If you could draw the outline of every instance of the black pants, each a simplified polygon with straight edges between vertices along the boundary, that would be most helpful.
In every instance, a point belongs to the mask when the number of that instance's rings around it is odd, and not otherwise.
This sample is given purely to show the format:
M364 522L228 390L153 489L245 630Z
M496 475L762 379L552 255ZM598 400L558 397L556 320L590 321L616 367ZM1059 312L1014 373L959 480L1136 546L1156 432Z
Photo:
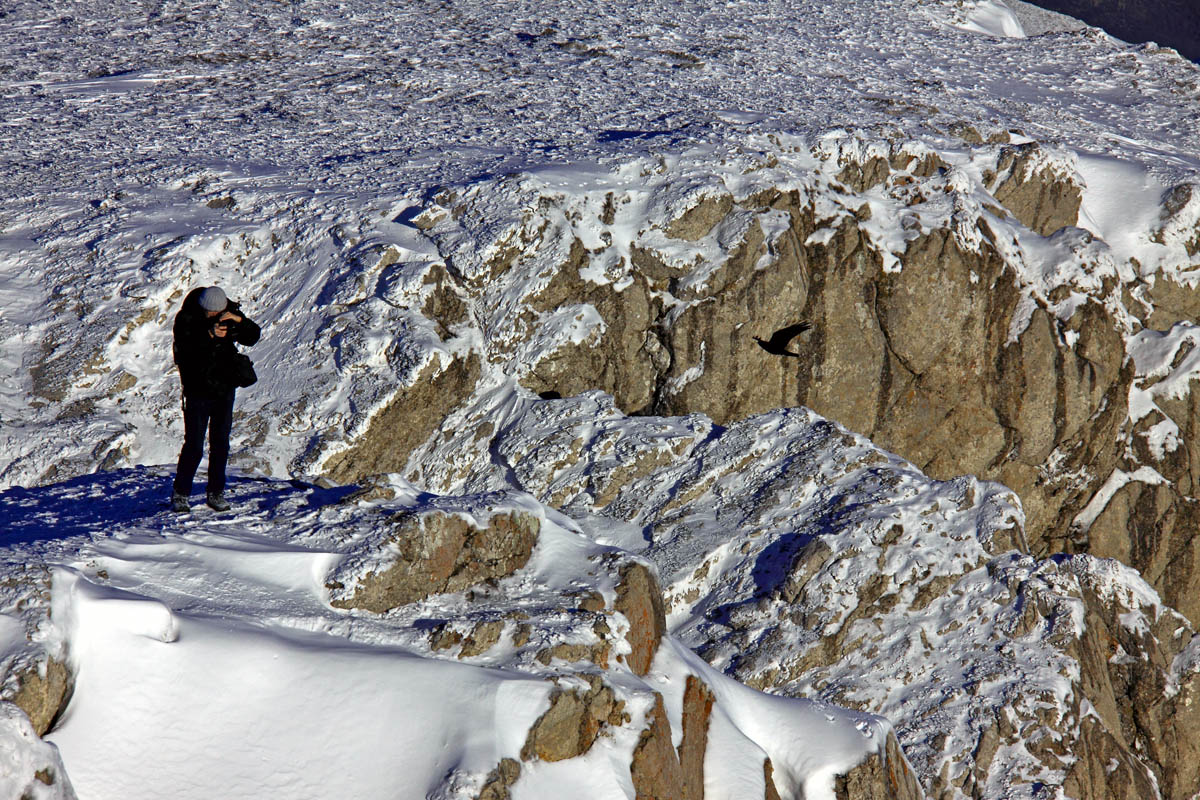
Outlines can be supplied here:
M231 389L226 393L213 396L184 394L183 411L185 430L185 440L180 453L174 485L174 491L184 495L190 494L194 477L202 458L206 428L208 432L209 458L207 492L217 493L224 492L235 391Z

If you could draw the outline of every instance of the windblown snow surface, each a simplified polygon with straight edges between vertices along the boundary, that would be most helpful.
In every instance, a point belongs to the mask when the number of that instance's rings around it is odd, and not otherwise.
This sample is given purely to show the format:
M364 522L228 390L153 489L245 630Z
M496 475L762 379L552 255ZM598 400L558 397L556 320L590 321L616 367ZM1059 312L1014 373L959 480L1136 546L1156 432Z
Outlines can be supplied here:
M1124 44L1091 27L1029 36L1003 3L938 0L525 3L222 2L4 4L0 14L0 501L4 665L10 676L46 651L69 662L77 678L68 710L43 743L9 705L0 706L0 791L12 796L99 798L178 797L472 797L501 757L515 757L553 687L534 646L572 628L560 593L614 590L596 563L605 553L632 552L656 565L670 601L672 633L645 680L627 674L618 687L633 717L644 718L658 690L677 719L685 675L703 675L717 696L705 796L763 796L762 754L772 757L781 791L830 798L835 776L877 751L893 726L923 782L958 769L950 757L974 742L984 710L1018 703L1064 704L1077 666L1049 641L1084 624L1065 581L1121 596L1151 619L1169 612L1132 570L1079 556L1049 566L1013 551L1022 511L1009 491L968 477L942 484L805 409L783 409L722 428L702 417L625 417L603 393L543 402L516 384L528 366L566 341L585 341L599 320L587 306L570 309L532 334L519 325L521 307L575 238L604 253L589 280L620 286L632 246L650 241L697 268L682 281L705 282L730 230L690 244L664 241L660 227L718 188L742 199L767 186L806 192L841 216L836 159L900 141L915 155L936 152L950 165L943 197L913 205L877 190L866 231L895 269L911 229L983 211L982 172L997 150L965 145L961 129L1044 143L1049 164L1086 186L1079 223L1089 241L1047 240L993 217L1026 293L1040 298L1132 270L1185 279L1200 267L1183 247L1200 199L1164 228L1159 215L1163 191L1200 173L1200 70L1168 49ZM876 657L826 671L822 685L891 719L836 707L805 683L776 698L736 683L737 657L708 624L750 613L764 594L780 590L778 569L814 538L841 541L849 554L829 580L828 608L807 610L811 631L846 621L853 593L874 576L957 580L955 598L879 619ZM264 328L253 354L261 382L239 396L230 514L168 515L164 503L182 430L176 377L170 369L170 319L188 288L220 283ZM542 519L542 536L530 564L479 597L446 594L381 615L334 608L329 592L387 561L382 522L397 512L441 510L482 519L511 508ZM425 444L379 496L316 481L324 463L363 435L373 415L432 363L481 355L480 387L459 421L490 419L497 436L487 448L465 427ZM632 797L627 766L638 726L627 725L577 759L525 767L512 797ZM421 314L434 270L450 263L461 280L487 280L488 258L514 240L547 242L539 258L502 277L447 331ZM1157 393L1184 392L1200 365L1175 357L1200 336L1186 324L1129 336L1128 349L1148 387L1132 398L1131 415L1150 413ZM497 648L465 659L429 646L430 627L519 611L535 621L534 645L516 645L514 616ZM1064 593L1054 630L1000 653L991 636L1022 613L1007 587L1030 583ZM984 797L1052 797L1058 774L1018 746L1002 748ZM33 766L51 766L63 780L20 783ZM799 624L777 634L776 646L805 646ZM1179 434L1167 422L1152 445L1169 449ZM908 645L921 636L935 644L919 662ZM632 481L622 470L644 457L653 466Z

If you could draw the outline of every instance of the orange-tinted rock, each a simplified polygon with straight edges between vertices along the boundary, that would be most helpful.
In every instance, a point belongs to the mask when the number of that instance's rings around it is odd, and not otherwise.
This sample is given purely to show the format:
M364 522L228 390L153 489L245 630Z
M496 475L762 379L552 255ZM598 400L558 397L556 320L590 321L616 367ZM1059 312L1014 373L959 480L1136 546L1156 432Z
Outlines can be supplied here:
M633 651L624 658L632 671L640 676L648 673L661 639L666 630L665 613L661 592L658 583L650 569L641 563L633 563L621 570L621 581L617 588L616 610L629 619L630 627L627 637Z

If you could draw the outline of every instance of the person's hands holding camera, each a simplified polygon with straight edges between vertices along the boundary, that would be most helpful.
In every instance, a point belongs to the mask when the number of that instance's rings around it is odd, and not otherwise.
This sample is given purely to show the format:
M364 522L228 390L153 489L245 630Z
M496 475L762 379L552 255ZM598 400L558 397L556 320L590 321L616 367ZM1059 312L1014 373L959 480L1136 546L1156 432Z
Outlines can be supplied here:
M216 338L225 338L229 333L233 325L242 321L241 317L231 312L226 311L221 314L213 323L210 329L210 335Z

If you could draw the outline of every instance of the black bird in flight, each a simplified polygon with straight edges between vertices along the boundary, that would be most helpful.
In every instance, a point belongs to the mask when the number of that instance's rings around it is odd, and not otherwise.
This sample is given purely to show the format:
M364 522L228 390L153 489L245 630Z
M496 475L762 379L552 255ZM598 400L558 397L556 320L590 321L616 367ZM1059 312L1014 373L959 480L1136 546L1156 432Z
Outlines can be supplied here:
M811 328L811 324L807 322L800 322L777 330L767 341L755 336L754 340L767 352L775 355L797 357L801 355L787 349L790 342L801 333Z

